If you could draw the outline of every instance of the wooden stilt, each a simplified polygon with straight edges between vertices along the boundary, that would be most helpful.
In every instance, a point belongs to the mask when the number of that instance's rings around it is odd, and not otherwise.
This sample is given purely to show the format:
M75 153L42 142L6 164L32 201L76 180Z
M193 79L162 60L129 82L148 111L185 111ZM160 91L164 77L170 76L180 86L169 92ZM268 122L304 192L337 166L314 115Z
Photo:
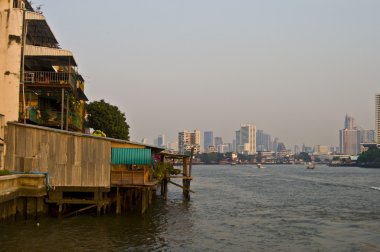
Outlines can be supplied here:
M119 214L117 215L121 214L121 203L120 194L119 187L117 187L117 191L116 202L116 214Z

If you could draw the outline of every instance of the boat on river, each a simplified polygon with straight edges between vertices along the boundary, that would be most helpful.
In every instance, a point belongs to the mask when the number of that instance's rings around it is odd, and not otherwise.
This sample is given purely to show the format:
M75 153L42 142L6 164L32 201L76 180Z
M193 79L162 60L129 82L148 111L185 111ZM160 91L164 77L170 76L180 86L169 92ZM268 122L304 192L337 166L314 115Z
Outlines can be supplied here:
M315 164L313 162L309 162L307 165L307 169L315 169Z

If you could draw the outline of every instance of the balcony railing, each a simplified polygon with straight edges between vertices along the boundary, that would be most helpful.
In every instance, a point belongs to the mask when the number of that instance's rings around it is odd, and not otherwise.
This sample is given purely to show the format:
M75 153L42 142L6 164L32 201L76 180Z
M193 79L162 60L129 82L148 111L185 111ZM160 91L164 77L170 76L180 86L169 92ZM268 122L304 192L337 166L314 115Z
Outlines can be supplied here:
M24 77L24 82L27 84L39 84L54 85L65 85L69 84L73 89L76 89L76 74L74 73L59 72L41 71L26 71Z

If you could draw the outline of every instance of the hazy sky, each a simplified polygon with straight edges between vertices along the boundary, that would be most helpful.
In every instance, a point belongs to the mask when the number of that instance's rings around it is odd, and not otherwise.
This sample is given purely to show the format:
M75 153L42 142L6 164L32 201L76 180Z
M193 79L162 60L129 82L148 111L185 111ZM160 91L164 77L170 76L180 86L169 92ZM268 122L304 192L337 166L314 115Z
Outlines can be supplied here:
M234 131L243 123L251 123L283 141L289 149L295 144L322 145L338 146L338 130L343 127L346 112L354 117L358 125L364 128L374 128L374 94L380 91L380 1L376 0L211 0L148 0L120 1L72 0L58 1L34 0L35 6L41 4L49 23L61 46L74 52L80 71L86 79L86 93L90 100L104 99L120 108L124 112L131 127L132 141L146 137L151 141L163 132L171 142L176 140L178 131L186 129L214 130L214 136L222 136L225 141L232 141Z

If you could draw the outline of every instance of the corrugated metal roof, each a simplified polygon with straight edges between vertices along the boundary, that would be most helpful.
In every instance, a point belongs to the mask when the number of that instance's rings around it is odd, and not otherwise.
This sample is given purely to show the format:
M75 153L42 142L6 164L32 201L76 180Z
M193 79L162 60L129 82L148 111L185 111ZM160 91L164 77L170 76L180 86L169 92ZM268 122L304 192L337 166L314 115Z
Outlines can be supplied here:
M152 156L151 155L151 149L143 149L121 148L112 148L112 164L116 164L114 165L120 164L141 165L150 165Z

